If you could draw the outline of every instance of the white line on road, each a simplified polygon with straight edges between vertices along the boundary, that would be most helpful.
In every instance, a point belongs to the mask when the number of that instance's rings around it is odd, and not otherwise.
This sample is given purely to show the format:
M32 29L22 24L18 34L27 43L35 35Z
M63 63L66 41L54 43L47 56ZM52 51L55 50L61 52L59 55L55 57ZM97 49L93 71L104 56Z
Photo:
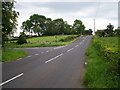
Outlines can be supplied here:
M41 52L42 55L44 52Z
M23 73L22 73L18 75L2 83L0 85L1 86L17 78L23 75Z
M66 51L68 52L74 49L75 48L72 48L68 50Z
M36 54L34 55L38 55L40 54Z
M63 53L59 55L45 62L46 63L47 63L63 55Z
M80 46L78 45L74 46L76 47Z
M48 52L50 51L45 51Z
M30 57L32 56L28 56L26 57Z
M55 47L54 50L57 49L59 49L67 46L58 46L60 47Z

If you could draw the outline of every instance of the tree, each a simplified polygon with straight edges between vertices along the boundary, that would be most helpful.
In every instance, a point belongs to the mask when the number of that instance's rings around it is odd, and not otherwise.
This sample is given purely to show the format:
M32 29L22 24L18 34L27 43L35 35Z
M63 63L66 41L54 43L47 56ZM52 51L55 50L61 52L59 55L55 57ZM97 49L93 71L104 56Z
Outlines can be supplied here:
M32 24L32 26L33 32L38 34L39 37L41 33L42 34L43 34L45 30L45 23L46 17L42 15L35 14L31 16L30 17L30 21Z
M89 35L92 35L92 31L93 33L92 29L89 29Z
M115 28L115 34L116 36L120 36L120 29L119 26L116 30Z
M112 26L110 22L108 26L107 24L107 27L106 32L107 36L113 36L114 34L113 30L114 28L113 24Z
M16 29L17 24L17 20L19 13L12 9L14 9L14 1L13 0L8 2L3 1L2 4L2 39L3 37L2 43L4 47L4 43L7 39L6 40L7 36L7 35L11 35L12 32L13 34L13 30Z
M53 20L54 28L56 36L57 35L64 34L64 22L62 18L57 19Z
M53 28L52 23L52 19L50 18L46 18L45 25L45 30L43 34L44 35L51 35L52 33L52 26Z
M92 29L88 29L90 30L84 30L84 35L92 35L92 31L93 33Z
M74 21L73 28L75 30L75 34L83 34L83 33L85 29L85 27L81 20L77 20L77 19Z
M67 35L73 34L71 32L71 27L73 27L66 22L68 21L65 21L64 24L64 34Z
M33 30L32 32L32 22L31 24L30 20L27 20L23 22L21 28L21 30L22 28L24 32L29 32L29 34L32 34Z

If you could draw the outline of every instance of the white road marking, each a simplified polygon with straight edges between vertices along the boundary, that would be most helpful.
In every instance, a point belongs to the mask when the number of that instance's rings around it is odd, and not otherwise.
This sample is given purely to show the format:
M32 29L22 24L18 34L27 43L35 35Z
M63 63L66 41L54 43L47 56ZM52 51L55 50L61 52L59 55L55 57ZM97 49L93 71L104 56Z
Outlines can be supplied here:
M66 51L68 52L74 49L75 48L72 48L68 50Z
M22 73L18 75L2 83L0 85L1 86L17 78L23 75L23 73Z
M48 52L50 51L45 51Z
M43 54L45 52L40 52Z
M78 45L74 46L76 47L80 46Z
M40 54L36 54L34 55L38 55Z
M47 63L63 55L63 53L55 57L50 59L51 60L49 60L44 63Z
M59 49L67 46L58 46L60 47L55 47L54 50L57 49Z
M30 57L32 56L28 56L26 57Z

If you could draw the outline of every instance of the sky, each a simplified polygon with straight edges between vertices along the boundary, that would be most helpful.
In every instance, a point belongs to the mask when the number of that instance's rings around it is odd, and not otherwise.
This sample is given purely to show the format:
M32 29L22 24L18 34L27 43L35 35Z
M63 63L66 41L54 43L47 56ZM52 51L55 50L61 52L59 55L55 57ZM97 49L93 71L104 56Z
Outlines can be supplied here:
M116 29L118 26L118 1L120 0L40 0L16 0L15 6L16 12L17 10L20 14L18 19L18 24L17 28L18 28L16 35L17 36L20 34L18 33L23 31L20 28L22 24L22 22L28 20L31 15L36 14L43 15L47 17L48 18L52 18L52 20L59 18L61 18L65 19L63 20L68 22L68 24L73 25L75 19L78 19L82 21L86 28L85 28L86 30L91 29L93 30L94 28L94 18L95 20L95 30L104 29L106 28L109 23L111 23Z

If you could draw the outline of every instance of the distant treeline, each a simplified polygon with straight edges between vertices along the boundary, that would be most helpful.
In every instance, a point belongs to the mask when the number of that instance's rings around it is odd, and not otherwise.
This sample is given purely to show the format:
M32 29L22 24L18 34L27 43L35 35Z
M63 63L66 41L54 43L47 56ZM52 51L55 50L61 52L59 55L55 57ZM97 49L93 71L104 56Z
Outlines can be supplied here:
M32 35L31 36L35 34L38 36L49 35L63 35L78 34L87 34L91 35L92 34L92 30L91 29L87 30L85 30L85 26L82 22L81 20L76 19L73 24L74 25L70 25L66 22L68 21L65 21L61 18L60 18L53 20L50 18L46 18L44 15L34 14L32 15L31 15L29 19L23 22L21 28L23 31L23 32L28 33L30 34L28 35Z

